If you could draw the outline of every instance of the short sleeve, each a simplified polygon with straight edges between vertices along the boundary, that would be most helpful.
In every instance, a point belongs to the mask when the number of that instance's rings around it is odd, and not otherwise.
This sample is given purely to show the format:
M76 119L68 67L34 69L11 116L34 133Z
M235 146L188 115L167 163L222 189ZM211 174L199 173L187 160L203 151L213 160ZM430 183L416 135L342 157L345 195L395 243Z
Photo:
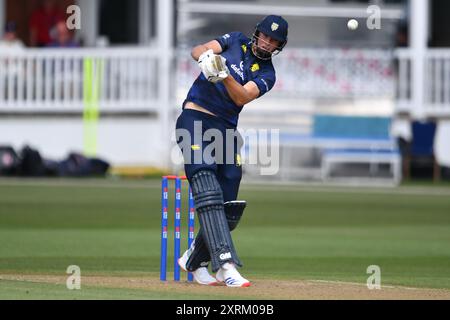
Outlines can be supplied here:
M259 97L261 97L272 89L276 81L276 79L275 72L271 71L264 71L266 72L262 72L255 77L252 81L256 84L259 89L260 92Z
M224 35L215 39L216 40L218 41L222 48L222 51L224 51L228 49L231 45L233 42L238 40L241 34L240 32L232 32L230 33L224 34Z

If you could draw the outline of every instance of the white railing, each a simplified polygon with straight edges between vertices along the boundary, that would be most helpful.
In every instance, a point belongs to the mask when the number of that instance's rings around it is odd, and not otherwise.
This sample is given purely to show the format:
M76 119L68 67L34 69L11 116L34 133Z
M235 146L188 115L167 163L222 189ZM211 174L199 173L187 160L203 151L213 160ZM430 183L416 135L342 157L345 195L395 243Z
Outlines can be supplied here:
M417 113L427 117L450 116L450 49L428 49L425 54L424 69L424 78L420 81L423 83L422 87L424 91L423 95L424 99L423 104L419 105L415 105L414 99L412 95L413 81L412 73L413 53L408 48L395 52L398 59L398 73L397 102L398 106L401 110L410 111L414 109L420 109Z
M86 103L85 88L93 86L98 89L96 101L101 111L157 111L161 106L159 96L162 92L159 80L161 74L169 74L171 70L162 70L164 56L160 55L157 49L143 48L109 48L105 49L50 49L2 50L0 54L0 112L37 112L41 111L60 112L82 111ZM418 107L413 105L412 86L412 53L408 50L397 50L394 54L391 50L291 49L284 52L274 59L278 77L277 83L270 97L279 98L377 98L397 99L398 108L408 111ZM428 49L425 54L425 76L423 80L424 102L422 107L424 116L450 116L450 49ZM183 49L178 55L177 73L178 89L187 90L199 73L198 67L187 51ZM88 74L87 61L92 63L92 71Z
M278 77L276 85L271 93L271 97L284 98L368 98L395 98L395 76L392 51L384 50L354 49L350 50L340 49L317 49L305 48L303 49L287 49L273 59ZM179 55L179 87L188 88L199 73L198 67L188 54Z
M412 70L411 55L409 50L396 50L397 76L397 90L396 94L397 102L397 106L401 109L406 109L410 108L412 97Z
M11 111L15 112L28 111L38 112L43 111L62 112L83 110L85 103L87 86L91 86L91 95L102 111L147 111L156 110L158 106L158 75L161 71L159 62L161 58L155 49L127 48L109 49L43 49L5 50L0 52L0 111Z
M425 82L425 102L426 113L431 116L436 115L444 115L442 114L450 115L450 50L434 49L427 52L425 68L426 70L424 82Z

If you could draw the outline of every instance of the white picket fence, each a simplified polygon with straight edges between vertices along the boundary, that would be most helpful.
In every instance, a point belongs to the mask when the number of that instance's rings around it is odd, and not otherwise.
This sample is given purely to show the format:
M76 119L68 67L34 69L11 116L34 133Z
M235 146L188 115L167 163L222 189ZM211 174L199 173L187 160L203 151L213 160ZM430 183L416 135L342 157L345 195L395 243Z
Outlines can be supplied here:
M404 110L411 110L415 108L422 108L421 114L429 117L450 116L450 49L430 49L426 51L424 65L424 77L421 81L424 92L423 93L424 100L423 105L415 107L412 94L413 90L412 65L412 51L405 49L395 52L398 59L397 101L398 106Z
M322 49L302 48L300 49L286 49L273 60L278 77L276 84L269 96L279 98L386 98L395 98L395 75L393 61L394 61L393 52L389 50L352 49ZM178 68L179 74L178 83L179 87L188 88L199 72L198 65L187 55L179 55Z
M102 111L157 111L160 107L161 75L170 75L174 79L171 91L175 94L174 88L185 92L199 73L198 67L187 51L180 52L174 69L174 64L161 63L166 57L161 55L156 48L107 48L103 49L46 49L4 50L0 51L0 111L27 112L37 112L42 111L61 112L82 111L85 103L84 89L90 82L98 84L98 104ZM411 54L409 50L317 49L305 49L289 49L274 59L278 75L278 81L270 96L276 98L371 98L396 99L398 105L407 110L413 108L411 66ZM429 49L425 56L425 76L423 80L424 100L424 114L430 116L450 116L450 50L442 49ZM86 61L92 61L93 70L90 75L86 74Z
M97 101L102 110L109 111L126 111L149 110L158 108L158 74L162 71L158 62L161 57L156 50L133 48L121 48L119 49L104 49L100 50L80 49L73 50L63 49L42 49L8 50L0 52L0 111L8 110L16 112L25 111L52 111L56 112L79 111L83 109L85 96L84 94L85 86L90 84L96 91ZM91 63L92 67L88 75L87 63Z

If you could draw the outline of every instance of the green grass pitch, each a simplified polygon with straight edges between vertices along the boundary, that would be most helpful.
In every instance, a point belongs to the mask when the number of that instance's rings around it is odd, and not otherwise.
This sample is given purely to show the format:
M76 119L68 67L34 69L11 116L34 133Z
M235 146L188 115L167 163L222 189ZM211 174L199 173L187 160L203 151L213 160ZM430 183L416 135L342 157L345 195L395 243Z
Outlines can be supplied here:
M243 273L247 278L269 279L322 280L365 283L368 277L366 270L369 265L380 265L383 285L450 289L450 188L403 187L396 189L378 189L293 186L250 185L243 183L239 197L248 201L248 207L238 229L232 234L240 256L244 263ZM0 180L0 275L64 275L68 265L79 265L83 275L107 275L121 277L142 277L159 278L160 224L160 181L80 180L48 180L38 181ZM0 299L44 298L85 299L117 298L186 299L187 295L162 293L140 289L90 288L74 293L66 289L64 285L43 284L0 279ZM187 209L184 200L182 243L185 248L187 241L186 223ZM192 294L189 298L215 298ZM173 217L170 213L169 221L173 226ZM172 256L167 264L172 267ZM171 193L170 200L173 209L173 197ZM169 237L170 253L172 243Z

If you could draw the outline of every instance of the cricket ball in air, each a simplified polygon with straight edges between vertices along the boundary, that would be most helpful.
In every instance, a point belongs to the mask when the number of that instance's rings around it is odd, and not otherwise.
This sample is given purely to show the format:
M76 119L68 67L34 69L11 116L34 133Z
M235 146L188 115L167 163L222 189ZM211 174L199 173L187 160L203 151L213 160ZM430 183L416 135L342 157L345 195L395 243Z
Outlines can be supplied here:
M354 19L350 19L352 20L349 20L347 24L348 28L348 29L352 30L356 30L358 27L358 21Z

